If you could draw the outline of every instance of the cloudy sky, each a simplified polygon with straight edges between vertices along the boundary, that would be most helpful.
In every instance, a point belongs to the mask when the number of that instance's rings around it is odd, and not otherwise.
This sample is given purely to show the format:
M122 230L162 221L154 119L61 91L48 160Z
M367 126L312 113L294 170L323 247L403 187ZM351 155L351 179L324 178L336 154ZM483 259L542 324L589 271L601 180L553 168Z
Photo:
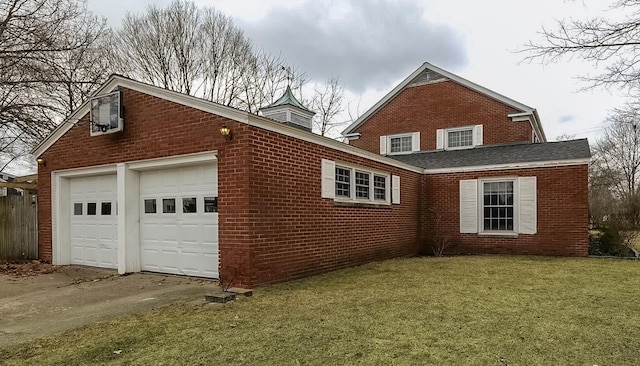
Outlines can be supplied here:
M593 142L601 131L603 121L611 109L622 105L625 99L620 91L600 89L578 92L584 85L575 76L599 73L590 65L575 59L549 65L522 62L525 55L517 52L530 40L539 40L542 27L553 27L556 19L577 18L602 14L611 1L597 0L570 1L548 0L527 1L493 0L476 1L472 0L278 0L196 0L198 6L212 6L230 16L255 44L281 56L317 81L337 76L342 81L354 112L359 102L358 113L363 113L402 80L426 61L537 109L549 141L563 134L587 137ZM130 0L114 6L102 0L88 0L88 8L98 15L106 17L112 26L116 28L126 12L141 12L151 3L162 5L170 1Z

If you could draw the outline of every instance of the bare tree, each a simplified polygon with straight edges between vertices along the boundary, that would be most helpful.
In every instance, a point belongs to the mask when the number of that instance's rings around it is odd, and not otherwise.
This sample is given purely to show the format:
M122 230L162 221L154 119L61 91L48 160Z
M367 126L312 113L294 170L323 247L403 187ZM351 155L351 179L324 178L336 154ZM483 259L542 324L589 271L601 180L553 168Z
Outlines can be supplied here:
M591 185L593 192L615 199L616 206L610 214L615 215L620 219L626 221L632 228L640 228L640 109L628 104L625 108L616 110L608 119L608 123L601 138L597 141L594 147L594 156L591 166Z
M343 110L343 106L344 88L340 85L338 77L334 77L329 79L326 83L321 86L316 86L311 104L313 109L317 113L313 122L315 128L320 135L324 136L332 130L345 125L346 121L337 122L335 119Z
M105 23L87 12L83 2L72 0L0 0L0 143L3 165L14 160L43 138L100 82L105 70L93 64L95 53L100 51L94 46L107 32Z
M597 65L605 66L606 72L600 75L581 77L590 82L592 86L610 86L635 87L640 78L640 2L636 0L614 0L606 15L584 20L571 19L558 21L554 29L543 28L541 32L542 41L530 42L522 51L529 53L527 60L539 59L545 62L555 62L565 58L577 57ZM622 13L621 19L612 17L606 17L611 14Z
M133 78L176 91L204 98L225 105L256 113L260 107L273 101L274 95L285 87L286 73L282 70L283 60L261 49L256 49L242 31L234 25L231 18L212 8L198 8L191 2L184 0L176 0L165 8L150 6L144 14L126 14L122 28L118 30L112 56L118 65L120 72Z

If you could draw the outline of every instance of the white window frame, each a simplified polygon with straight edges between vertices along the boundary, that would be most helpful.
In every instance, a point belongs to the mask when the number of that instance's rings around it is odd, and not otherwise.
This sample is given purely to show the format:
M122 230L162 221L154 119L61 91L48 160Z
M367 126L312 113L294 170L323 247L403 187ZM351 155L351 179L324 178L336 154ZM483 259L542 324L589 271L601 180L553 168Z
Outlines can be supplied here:
M468 126L455 127L444 129L440 129L436 130L436 149L441 150L457 150L468 149L473 148L477 146L483 145L483 125L470 125ZM468 146L464 146L452 147L449 146L449 133L452 132L467 131L470 130L472 134L472 145Z
M413 140L412 133L407 133L405 134L401 134L391 135L387 136L388 152L389 155L395 155L410 154L413 150ZM409 149L410 150L404 150L396 152L392 152L392 140L395 139L401 139L404 138L408 138L411 142Z
M389 135L380 136L380 155L399 155L410 154L414 152L420 151L420 132L411 132L407 133L403 133L399 134ZM406 150L395 152L391 152L391 140L398 138L409 138L411 142L410 150Z
M446 150L457 150L473 148L477 145L476 141L475 132L475 126L464 126L466 127L449 128L444 130L444 141ZM454 132L460 132L462 131L471 131L472 140L472 144L470 145L454 147L449 147L449 133Z
M392 190L396 190L399 195L399 187L393 187L392 179L399 185L399 177L390 175L390 173L352 164L323 159L322 164L323 175L322 184L322 198L332 198L335 202L352 203L361 203L377 205L392 205ZM335 188L335 175L336 169L343 169L349 171L349 197L340 196L336 195ZM356 171L359 173L367 174L369 178L369 198L356 198ZM385 181L385 200L375 198L375 176L384 177Z
M518 177L497 177L495 178L482 178L478 179L478 191L477 195L478 205L478 230L479 234L502 235L517 235L519 230L518 229L519 191L518 193ZM513 186L513 230L484 230L484 183L499 183L501 182L510 182Z

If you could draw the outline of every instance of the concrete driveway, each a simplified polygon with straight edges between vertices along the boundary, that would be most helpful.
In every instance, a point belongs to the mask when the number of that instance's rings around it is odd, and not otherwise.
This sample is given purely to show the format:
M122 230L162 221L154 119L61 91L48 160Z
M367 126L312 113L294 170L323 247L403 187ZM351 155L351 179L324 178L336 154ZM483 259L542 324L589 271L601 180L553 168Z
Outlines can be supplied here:
M29 277L11 277L0 273L0 348L34 339L38 337L59 333L95 322L109 320L123 315L159 307L179 301L204 303L204 295L219 292L218 282L211 280L146 273L118 276L117 271L75 266L65 266L52 273Z

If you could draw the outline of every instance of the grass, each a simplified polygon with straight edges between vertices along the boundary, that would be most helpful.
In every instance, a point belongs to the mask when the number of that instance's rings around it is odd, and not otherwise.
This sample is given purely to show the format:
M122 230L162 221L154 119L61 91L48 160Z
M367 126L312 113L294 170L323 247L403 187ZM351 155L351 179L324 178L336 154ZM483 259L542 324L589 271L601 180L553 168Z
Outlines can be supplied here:
M576 259L536 257L484 257L411 258L371 264L298 281L257 289L253 297L222 305L178 304L149 312L87 327L58 336L0 350L0 364L86 365L101 364L128 365L339 365L604 365L636 365L640 356L640 262L627 260Z

